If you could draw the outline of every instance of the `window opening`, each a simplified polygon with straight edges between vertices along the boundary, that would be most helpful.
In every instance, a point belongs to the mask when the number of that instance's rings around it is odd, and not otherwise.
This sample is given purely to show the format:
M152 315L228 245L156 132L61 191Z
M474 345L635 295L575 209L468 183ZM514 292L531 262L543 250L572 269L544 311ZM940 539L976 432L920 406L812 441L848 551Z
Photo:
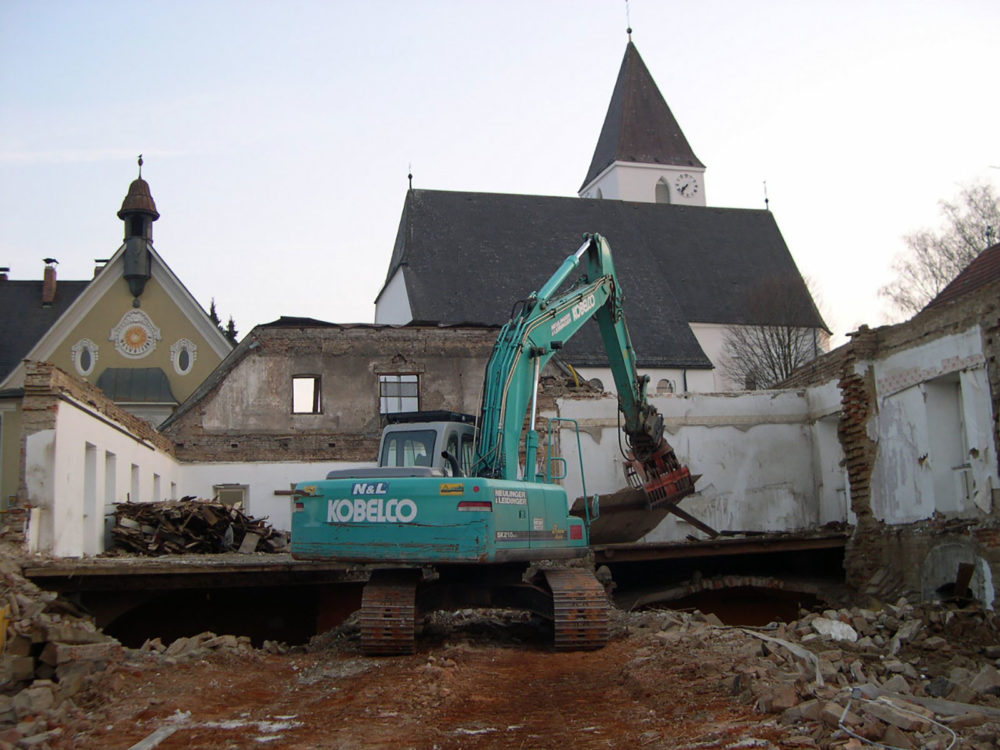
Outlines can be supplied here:
M227 506L242 510L246 507L246 504L249 485L234 483L225 483L223 484L213 485L213 495L219 502Z
M379 375L380 414L388 414L415 411L419 411L419 380L417 374L395 374L391 375Z
M321 399L320 376L293 376L293 397L292 412L298 414L305 414L309 413L316 414L321 413Z

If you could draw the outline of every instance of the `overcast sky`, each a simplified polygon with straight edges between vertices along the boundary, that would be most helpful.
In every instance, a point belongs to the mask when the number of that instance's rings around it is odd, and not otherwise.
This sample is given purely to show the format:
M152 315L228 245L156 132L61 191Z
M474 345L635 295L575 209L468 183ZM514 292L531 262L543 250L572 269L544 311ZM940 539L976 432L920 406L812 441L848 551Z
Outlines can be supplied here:
M620 0L400 2L184 2L0 0L0 261L15 279L41 278L44 256L58 258L60 278L89 279L96 259L114 254L123 234L117 211L135 174L138 153L161 217L154 226L154 247L207 310L213 296L223 320L233 315L241 334L285 314L339 322L371 322L395 237L411 163L416 188L573 196L586 174L627 42L625 3ZM884 306L877 294L906 232L940 223L937 203L974 178L1000 184L998 57L1000 5L996 0L933 2L754 2L633 0L629 7L634 41L699 159L708 166L705 179L708 205L762 209L765 179L775 218L800 269L818 287L827 321L839 337L861 323L884 323Z

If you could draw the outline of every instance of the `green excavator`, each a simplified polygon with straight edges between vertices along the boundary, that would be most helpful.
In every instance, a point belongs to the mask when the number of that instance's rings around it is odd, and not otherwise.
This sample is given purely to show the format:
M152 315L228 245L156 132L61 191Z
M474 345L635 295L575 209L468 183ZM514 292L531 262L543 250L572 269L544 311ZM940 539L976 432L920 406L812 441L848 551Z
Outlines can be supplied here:
M586 559L592 543L631 542L651 530L669 511L691 518L676 505L694 490L695 478L681 465L663 435L663 417L646 399L648 377L639 375L623 311L623 297L606 239L593 233L540 289L515 306L511 319L501 328L486 369L479 417L448 412L421 412L396 415L382 432L377 467L331 471L325 480L298 483L293 500L291 552L296 559L329 560L370 564L373 572L363 591L361 612L362 648L368 654L412 653L419 613L461 607L515 607L529 610L553 622L556 649L600 649L608 638L608 596ZM551 434L540 462L537 400L540 374L548 361L591 318L596 318L616 385L628 455L626 474L630 487L609 497L580 497L572 505L559 481L565 474L565 459L553 454ZM548 429L571 427L572 420L550 420Z

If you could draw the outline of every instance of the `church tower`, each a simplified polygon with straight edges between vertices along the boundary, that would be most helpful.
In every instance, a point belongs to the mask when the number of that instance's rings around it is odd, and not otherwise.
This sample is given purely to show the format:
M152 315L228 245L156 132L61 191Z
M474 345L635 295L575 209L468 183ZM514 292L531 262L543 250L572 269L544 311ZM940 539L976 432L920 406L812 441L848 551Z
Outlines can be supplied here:
M579 197L706 206L704 178L705 167L695 155L631 39L628 43L603 126L587 176L579 192Z

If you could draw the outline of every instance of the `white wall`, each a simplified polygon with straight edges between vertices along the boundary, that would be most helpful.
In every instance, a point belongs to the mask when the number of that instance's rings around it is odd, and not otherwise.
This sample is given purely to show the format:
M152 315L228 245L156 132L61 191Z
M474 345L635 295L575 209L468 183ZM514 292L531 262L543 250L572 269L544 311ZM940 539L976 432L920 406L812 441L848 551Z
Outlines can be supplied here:
M31 506L29 548L34 552L48 552L60 556L74 557L104 551L105 514L113 511L113 502L163 500L153 495L157 476L162 491L178 480L178 462L151 444L133 437L125 429L94 413L85 405L69 400L59 400L57 409L55 430L42 431L28 436L25 464L28 501ZM138 497L133 492L133 471L138 479Z
M375 322L377 324L402 325L408 323L413 319L412 312L406 289L403 269L399 267L376 301Z
M942 337L910 348L873 363L878 395L878 412L868 427L879 446L872 476L872 508L876 517L892 525L930 518L936 512L963 516L992 510L992 490L1000 486L997 475L996 448L993 441L991 419L992 410L980 329L975 327L964 332ZM972 492L965 498L963 481L970 481Z
M257 518L267 517L271 525L280 530L291 529L290 496L274 494L276 490L287 491L292 483L324 479L328 470L370 466L374 463L330 462L178 463L173 457L128 434L127 430L77 402L59 401L55 429L37 432L27 438L26 481L31 512L28 537L30 550L69 558L97 554L105 550L106 524L117 502L150 502L189 496L212 499L215 484L242 484L248 487L245 512Z
M286 495L274 495L275 491L287 491L293 483L325 479L328 470L375 466L374 462L358 463L324 461L311 463L301 462L194 463L181 465L180 496L189 495L209 499L213 497L213 487L222 484L248 485L247 498L244 512L258 519L266 517L273 527L280 530L291 530L290 496Z
M681 502L684 509L717 530L796 531L832 520L845 520L843 502L836 500L844 482L839 464L843 455L838 441L817 440L818 407L832 400L827 388L817 395L806 391L763 391L735 394L690 394L650 399L665 417L669 440L681 462L702 478L696 483L697 493ZM587 493L608 493L626 487L619 448L616 400L609 398L593 400L560 399L557 406L560 416L579 420ZM567 490L571 500L583 493L573 434L565 430L559 439L568 465ZM700 532L671 514L648 536L645 541L675 541Z
M580 197L614 199L626 201L652 203L656 202L656 184L661 178L665 179L670 192L670 202L674 204L702 206L706 206L704 168L686 167L628 162L614 162L588 186ZM683 173L695 176L698 181L698 190L693 196L687 197L678 194L675 188L675 178Z

